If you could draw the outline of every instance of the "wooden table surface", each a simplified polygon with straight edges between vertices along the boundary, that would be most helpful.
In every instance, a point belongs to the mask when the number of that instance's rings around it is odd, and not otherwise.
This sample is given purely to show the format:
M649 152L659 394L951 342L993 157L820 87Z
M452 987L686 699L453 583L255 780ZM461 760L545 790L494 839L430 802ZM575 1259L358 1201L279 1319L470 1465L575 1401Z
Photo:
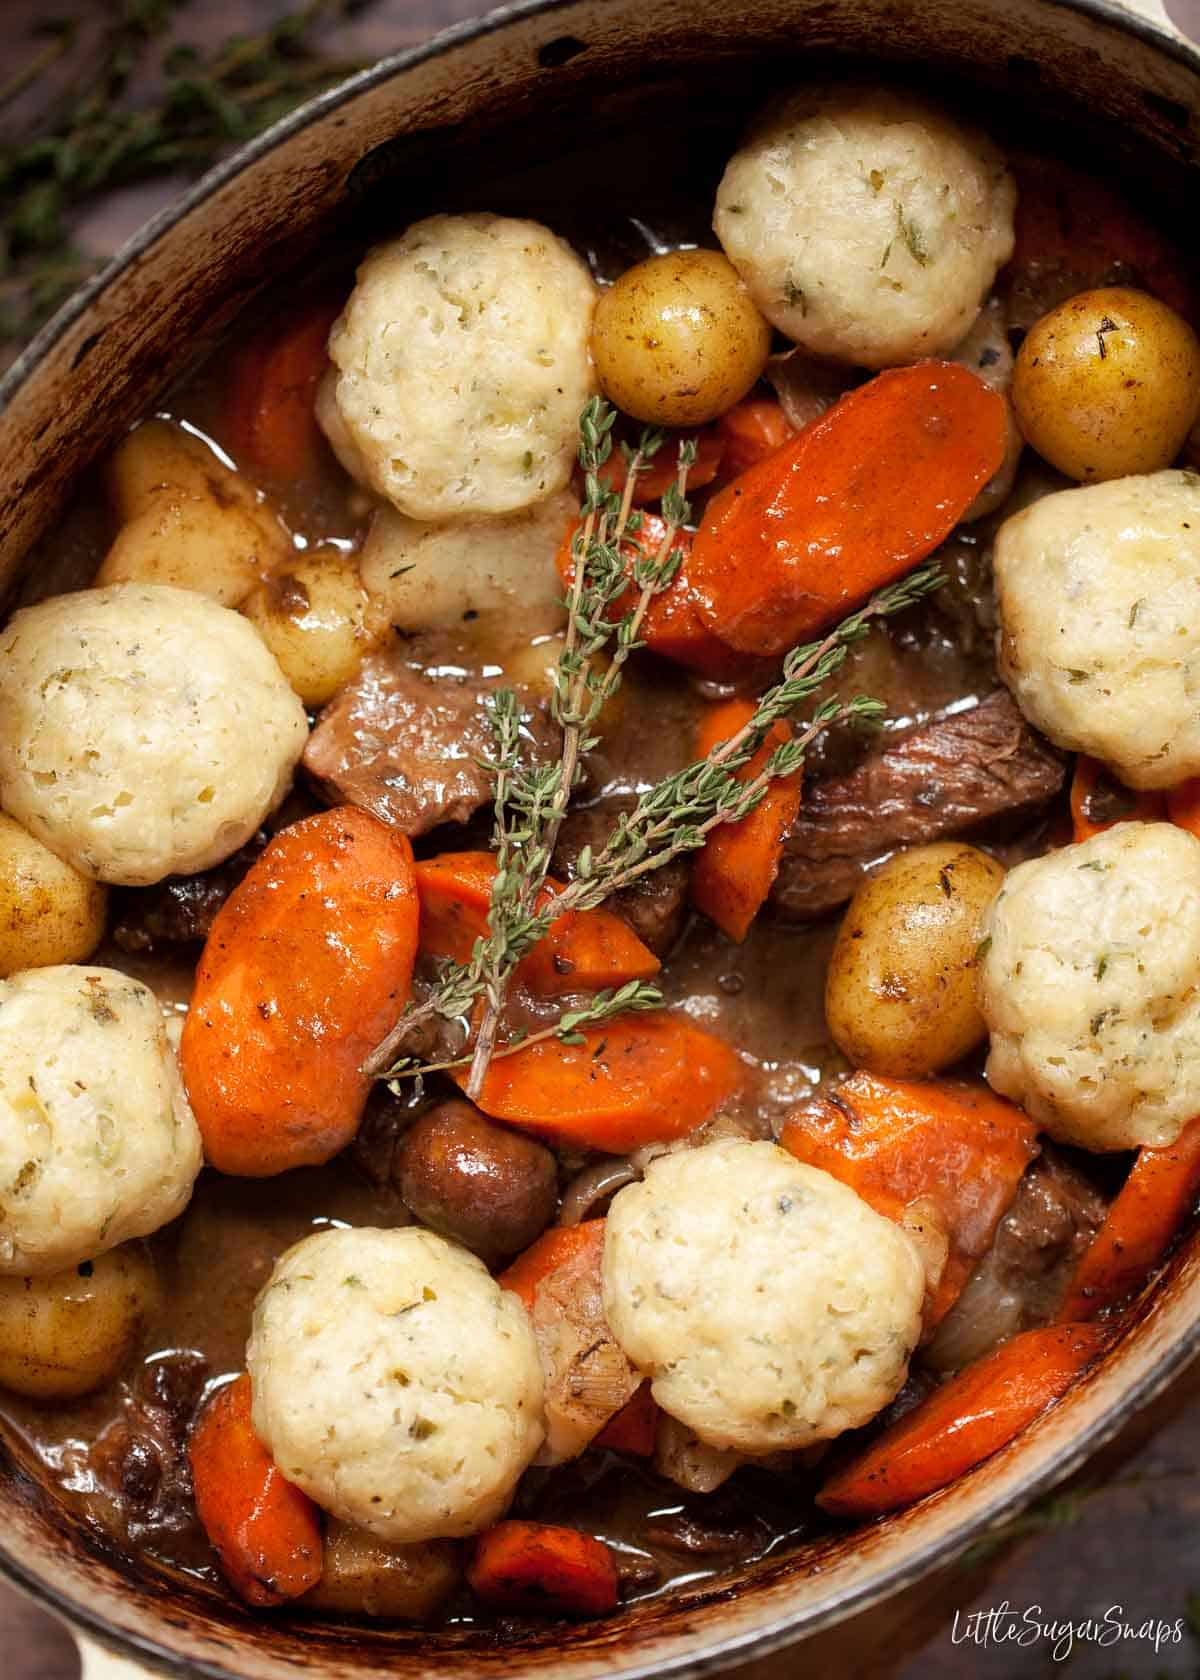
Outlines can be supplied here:
M882 1606L784 1655L739 1669L734 1680L844 1680L974 1680L1039 1680L1068 1668L1070 1680L1190 1680L1200 1674L1200 1371L1198 1364L1061 1494L985 1553L953 1567ZM76 1680L78 1661L69 1634L35 1605L0 1582L0 1680ZM379 0L337 30L338 57L366 60L422 39L437 28L478 13L480 0ZM210 43L296 10L298 0L192 0L181 13L180 37ZM85 217L77 235L84 248L106 255L179 188L178 181L107 198ZM37 22L49 12L81 15L88 27L99 27L120 0L81 0L48 8L42 0L0 0L5 30L4 77L25 60ZM1134 1629L1136 1637L1116 1635L1119 1623Z

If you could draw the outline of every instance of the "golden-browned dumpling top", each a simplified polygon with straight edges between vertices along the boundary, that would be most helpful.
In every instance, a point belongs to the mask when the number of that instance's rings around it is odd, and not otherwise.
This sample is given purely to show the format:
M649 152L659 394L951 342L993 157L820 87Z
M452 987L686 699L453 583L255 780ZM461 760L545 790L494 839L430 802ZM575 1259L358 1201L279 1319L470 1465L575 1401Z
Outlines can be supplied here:
M1060 746L1100 758L1133 788L1165 788L1200 773L1200 476L1189 471L1169 470L1055 492L1005 521L996 537L994 563L999 619L999 670L1024 714Z
M255 1429L285 1475L326 1510L391 1542L471 1535L499 1517L543 1438L541 1369L530 1320L518 1297L502 1290L476 1256L425 1229L327 1229L306 1238L281 1257L257 1304L246 1359L253 1387Z
M334 444L341 459L401 512L418 521L466 518L521 510L565 487L575 455L579 413L595 386L588 346L596 289L586 267L563 241L536 222L485 214L435 216L413 224L401 238L373 248L359 267L356 286L330 337L330 354L337 369ZM327 398L317 409L328 425Z
M1200 1109L1200 842L1182 829L1163 823L1128 822L1014 868L983 919L980 1003L992 1037L987 1076L994 1088L1020 1105L1061 1142L1099 1151L1166 1146Z
M0 983L0 1272L28 1275L58 1271L92 1258L126 1240L154 1232L183 1211L202 1163L200 1135L185 1095L158 1001L145 985L111 969L63 965L27 971Z
M864 1424L892 1399L905 1379L908 1359L919 1335L925 1271L910 1235L824 1171L802 1164L773 1143L725 1141L663 1155L649 1164L644 1180L617 1193L608 1216L603 1259L605 1315L631 1362L649 1375L658 1405L711 1446L756 1454L800 1448Z
M141 885L211 867L240 847L284 796L307 737L306 713L261 639L245 618L193 591L158 585L120 584L53 598L16 614L0 635L0 803L50 849L83 873L112 884Z
M966 335L1013 244L1014 183L996 146L925 101L903 92L854 85L825 91L804 88L769 109L730 162L718 189L713 228L764 315L793 341L816 354L876 369L950 351Z

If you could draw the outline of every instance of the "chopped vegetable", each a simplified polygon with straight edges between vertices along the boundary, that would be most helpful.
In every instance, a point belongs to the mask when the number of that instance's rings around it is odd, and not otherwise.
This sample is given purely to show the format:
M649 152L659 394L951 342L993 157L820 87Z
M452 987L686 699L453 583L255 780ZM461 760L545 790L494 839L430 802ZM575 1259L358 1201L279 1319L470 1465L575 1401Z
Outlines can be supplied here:
M541 997L622 985L630 980L647 978L660 971L660 962L620 917L602 908L565 913L519 964L515 978ZM419 946L424 953L465 963L470 957L477 938L486 937L488 912L496 869L495 854L483 852L445 853L416 865L415 872L421 912ZM563 889L561 884L547 877L536 908L541 908Z
M1167 820L1200 838L1200 777L1193 777L1167 792L1165 797Z
M772 781L757 807L739 822L720 825L709 834L694 861L690 886L692 902L732 940L742 942L777 876L783 844L800 807L802 772ZM755 712L755 703L746 699L732 699L711 708L701 723L696 757L703 758L749 723ZM762 773L775 748L792 740L791 729L779 720L770 729L758 751L735 773L738 780L746 784Z
M583 1043L565 1043L553 1037L492 1060L475 1101L484 1112L542 1136L611 1153L623 1153L651 1142L666 1142L687 1134L706 1121L735 1090L740 1080L737 1059L730 1046L679 1015L656 1011L619 1018L579 1033ZM465 1087L466 1071L455 1070L453 1077Z
M1141 1148L1124 1185L1112 1203L1102 1226L1076 1266L1058 1322L1080 1322L1131 1297L1146 1281L1195 1205L1200 1188L1200 1118L1191 1121L1174 1144L1159 1149Z
M223 906L214 923L201 958L180 1048L181 1068L210 1164L223 1172L255 1177L327 1161L353 1138L371 1085L361 1067L396 1019L409 996L418 925L418 902L408 839L362 810L342 806L297 823L276 836Z
M574 1529L538 1523L510 1520L499 1523L480 1536L467 1571L468 1583L479 1598L493 1607L563 1616L603 1615L617 1608L618 1580L613 1554L605 1544Z
M555 1226L546 1231L496 1279L501 1287L519 1296L531 1313L537 1288L543 1279L571 1259L592 1250L602 1251L605 1227L604 1219L592 1219L575 1226Z
M907 572L942 542L1004 460L1007 437L1006 402L971 372L955 363L932 361L884 372L849 394L786 445L737 478L712 499L693 542L688 574L702 618L720 640L745 653L775 655L810 638L886 584Z
M829 1172L856 1191L877 1211L902 1222L905 1210L918 1201L934 1209L949 1240L949 1257L926 1316L926 1330L937 1324L957 1298L977 1262L990 1245L995 1229L1012 1201L1024 1171L1036 1153L1036 1130L1021 1110L993 1095L984 1085L953 1081L903 1082L860 1071L825 1095L795 1111L785 1125L779 1143L800 1160Z
M647 1380L595 1438L594 1445L640 1457L654 1457L660 1410L652 1395L650 1384Z
M311 475L319 459L322 438L314 414L315 390L328 363L326 346L330 330L340 311L340 303L321 301L294 313L279 332L265 331L240 350L231 371L225 436L239 465L248 466L284 483Z
M929 1398L905 1414L824 1484L816 1502L831 1514L853 1518L870 1518L902 1507L941 1488L998 1451L1065 1393L1075 1377L1099 1356L1107 1338L1103 1331L1087 1324L1033 1329L1018 1335L938 1388Z
M640 638L651 651L717 681L731 678L747 670L747 660L726 647L706 626L697 611L687 573L691 535L682 529L673 538L672 547L683 551L684 560L670 586L652 598L641 624ZM656 556L668 528L661 515L643 514L638 532L622 542L630 575L639 556ZM574 576L574 540L576 528L569 527L556 557L556 565L565 588L569 588ZM607 606L607 617L614 623L637 606L638 591L631 581L630 588ZM694 483L694 468L688 475L689 486Z
M720 471L725 478L732 478L756 465L792 439L796 432L779 402L767 399L750 397L727 411L716 423L717 436L725 443Z
M1076 757L1070 792L1070 804L1074 842L1080 843L1123 822L1132 820L1151 821L1162 820L1164 813L1164 795L1155 791L1129 789L1115 779L1102 763L1081 753ZM1188 828L1188 822L1178 824Z
M316 1586L322 1574L322 1536L318 1508L305 1494L286 1480L254 1434L251 1419L251 1384L244 1373L212 1396L199 1416L190 1440L189 1455L197 1515L231 1585L248 1604L259 1608L276 1606Z

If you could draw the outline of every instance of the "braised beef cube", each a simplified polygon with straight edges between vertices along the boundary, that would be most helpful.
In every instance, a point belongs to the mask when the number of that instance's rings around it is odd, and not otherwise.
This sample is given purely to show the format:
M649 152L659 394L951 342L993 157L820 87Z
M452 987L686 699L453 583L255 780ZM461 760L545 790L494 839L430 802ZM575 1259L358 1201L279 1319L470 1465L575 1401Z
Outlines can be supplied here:
M825 914L852 896L869 865L896 849L969 834L1002 821L1014 828L1032 819L1062 788L1066 771L1060 755L1027 724L1006 690L998 690L972 709L940 717L896 741L881 745L851 774L815 781L806 788L801 810L787 838L769 903L786 920L804 920Z
M330 804L350 803L367 810L412 837L447 822L464 823L493 796L493 777L487 765L496 747L484 704L499 683L482 678L428 677L407 663L399 642L366 659L357 677L324 709L304 751L303 766ZM522 744L529 759L547 762L558 753L558 732L539 710L527 708Z

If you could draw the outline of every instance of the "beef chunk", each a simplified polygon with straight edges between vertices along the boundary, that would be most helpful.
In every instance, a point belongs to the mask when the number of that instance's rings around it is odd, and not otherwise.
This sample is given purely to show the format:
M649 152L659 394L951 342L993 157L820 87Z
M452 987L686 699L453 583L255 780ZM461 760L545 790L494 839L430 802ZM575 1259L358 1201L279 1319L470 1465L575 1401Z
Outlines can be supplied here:
M769 901L777 913L789 920L809 919L830 911L851 896L871 862L898 848L964 835L1002 819L1026 821L1060 791L1066 773L1059 755L1025 722L1006 690L998 690L971 710L938 718L894 742L882 744L851 774L815 781L806 789L801 811L785 843L780 870Z
M660 957L667 953L679 937L685 920L690 864L681 857L648 874L606 900L605 907L623 918L645 945ZM560 878L572 879L580 853L588 846L597 854L606 842L623 810L631 810L635 802L632 798L615 798L569 812L563 823L550 871Z
M169 877L149 888L118 889L115 895L113 940L121 949L135 953L203 943L225 899L241 881L271 837L266 829L261 829L249 842L216 868L194 875Z
M357 677L323 711L304 752L303 765L330 803L353 803L414 837L446 822L465 822L492 797L492 775L479 761L491 757L495 745L484 707L485 697L499 685L488 678L428 677L407 663L400 642L366 659ZM542 714L526 710L529 721L522 735L530 756L548 762L558 751L557 731Z
M1024 1176L1010 1210L1000 1224L986 1263L1002 1288L1022 1300L1022 1329L1048 1321L1061 1305L1070 1278L1081 1255L1090 1244L1106 1213L1106 1201L1093 1184L1061 1153L1048 1144Z
M1107 1204L1103 1195L1069 1157L1048 1144L1025 1172L1011 1206L998 1225L992 1246L972 1274L957 1302L941 1323L924 1357L940 1371L958 1370L1012 1335L1050 1322L1059 1309L1076 1265L1104 1219Z

